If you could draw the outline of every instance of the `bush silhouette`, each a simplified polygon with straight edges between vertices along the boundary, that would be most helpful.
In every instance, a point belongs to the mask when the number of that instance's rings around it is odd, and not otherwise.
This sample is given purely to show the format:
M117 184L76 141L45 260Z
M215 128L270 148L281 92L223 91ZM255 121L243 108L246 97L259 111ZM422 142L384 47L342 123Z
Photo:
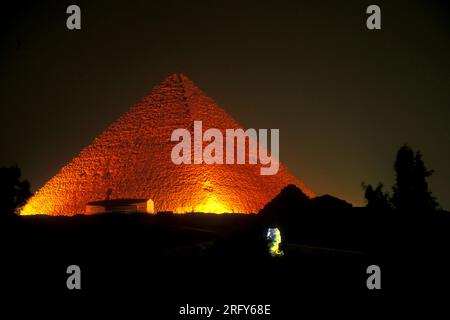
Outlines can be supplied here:
M383 191L383 187L384 187L382 183L380 183L374 188L371 184L367 185L363 183L362 186L365 191L364 196L367 203L366 208L372 211L381 212L388 212L392 210L392 206L390 200L389 194Z

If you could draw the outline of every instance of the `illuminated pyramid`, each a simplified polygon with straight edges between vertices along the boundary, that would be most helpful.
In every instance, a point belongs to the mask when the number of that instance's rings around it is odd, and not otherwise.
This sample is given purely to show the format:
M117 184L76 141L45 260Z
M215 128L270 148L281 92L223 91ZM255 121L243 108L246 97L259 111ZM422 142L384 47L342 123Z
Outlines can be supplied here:
M256 213L288 184L295 184L310 196L314 195L281 164L278 173L274 175L260 175L260 164L212 164L192 164L174 165L171 160L171 151L176 143L171 140L171 133L178 128L186 128L192 131L194 120L202 120L204 129L217 128L221 130L242 128L237 122L183 75L171 75L147 96L133 106L66 165L36 193L22 210L20 214L72 215L85 212L86 204L93 201L104 200L107 193L110 199L153 199L155 211L192 212L229 212Z

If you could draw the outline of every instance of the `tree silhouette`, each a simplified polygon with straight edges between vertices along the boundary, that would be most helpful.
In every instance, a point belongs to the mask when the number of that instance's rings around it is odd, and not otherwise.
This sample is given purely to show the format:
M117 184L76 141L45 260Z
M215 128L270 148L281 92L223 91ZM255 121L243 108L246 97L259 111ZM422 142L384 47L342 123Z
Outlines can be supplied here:
M438 207L438 203L429 190L426 178L432 175L433 171L426 169L420 152L415 153L409 146L405 145L399 149L394 166L396 173L396 183L393 187L393 193L392 202L396 210L400 212L406 212L410 213L435 211Z
M16 211L20 206L24 204L31 195L29 182L26 180L21 180L21 171L16 165L11 167L0 167L0 217L11 216L16 213Z
M379 183L375 188L371 184L367 185L363 182L362 186L365 191L365 197L367 204L366 206L369 210L379 212L388 212L392 210L392 207L388 193L383 192L383 184Z

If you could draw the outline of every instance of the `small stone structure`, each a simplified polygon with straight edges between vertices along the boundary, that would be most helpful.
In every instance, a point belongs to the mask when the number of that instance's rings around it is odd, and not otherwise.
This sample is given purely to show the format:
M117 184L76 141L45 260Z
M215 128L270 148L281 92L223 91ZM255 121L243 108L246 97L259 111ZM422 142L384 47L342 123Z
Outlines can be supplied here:
M107 200L95 201L87 203L85 210L85 214L92 214L108 212L136 213L154 213L154 202L150 199L109 199Z

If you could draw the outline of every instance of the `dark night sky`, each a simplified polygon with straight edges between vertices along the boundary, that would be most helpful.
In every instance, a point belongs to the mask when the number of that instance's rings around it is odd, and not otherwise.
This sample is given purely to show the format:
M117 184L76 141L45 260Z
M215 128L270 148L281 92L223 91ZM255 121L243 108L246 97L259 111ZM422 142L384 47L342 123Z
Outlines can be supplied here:
M0 141L0 165L19 164L34 190L44 183L112 122L168 75L177 72L185 73L203 90L247 128L280 128L281 160L317 194L330 193L358 205L363 203L362 180L372 184L382 180L390 188L394 180L393 163L396 151L404 142L423 152L426 166L436 170L429 185L443 207L450 210L450 59L450 10L444 1L332 1L285 2L273 1L127 1L23 1L1 2L0 99L1 136ZM373 32L365 29L366 7L373 3L380 5L382 12L382 30ZM66 6L77 3L82 9L82 31L66 30Z

